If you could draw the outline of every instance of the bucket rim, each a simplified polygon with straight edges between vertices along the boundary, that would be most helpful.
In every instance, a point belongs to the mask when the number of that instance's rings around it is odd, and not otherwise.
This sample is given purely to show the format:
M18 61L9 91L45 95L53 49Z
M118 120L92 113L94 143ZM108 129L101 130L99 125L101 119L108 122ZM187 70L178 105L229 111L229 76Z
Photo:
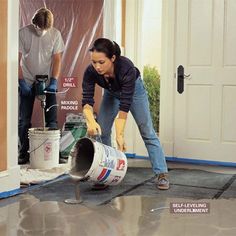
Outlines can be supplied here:
M77 180L82 180L80 181L87 179L88 179L88 174L91 167L93 163L94 159L95 149L96 151L94 141L97 141L87 137L82 137L84 138L81 138L77 141L75 145L75 149L72 154L72 158L77 158L77 153L78 155L79 150L78 146L80 142L84 140L88 141L92 144L93 150L93 160L91 164L89 169L87 169L85 174L82 176L77 176L72 170L72 168L69 172L69 176L70 175L72 179Z
M35 134L58 134L62 133L60 131L60 129L52 129L46 128L44 131L43 127L40 127L36 128L32 128L28 129L28 132L30 135Z
M94 142L98 142L96 140L88 137L82 137L84 138L80 138L76 143L76 147L77 145L80 141L86 140L90 140L88 141L92 142L94 150L95 152L95 146ZM102 143L101 142L101 144L102 144Z

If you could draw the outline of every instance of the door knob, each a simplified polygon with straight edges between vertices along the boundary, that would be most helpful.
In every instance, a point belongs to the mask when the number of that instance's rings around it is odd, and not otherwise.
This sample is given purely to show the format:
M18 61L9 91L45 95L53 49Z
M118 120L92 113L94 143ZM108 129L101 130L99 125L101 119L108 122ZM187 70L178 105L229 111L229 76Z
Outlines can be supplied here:
M186 75L184 73L184 67L181 65L179 65L177 69L177 89L178 93L182 94L184 91L184 79L186 78L190 79L191 74L190 76L190 74Z

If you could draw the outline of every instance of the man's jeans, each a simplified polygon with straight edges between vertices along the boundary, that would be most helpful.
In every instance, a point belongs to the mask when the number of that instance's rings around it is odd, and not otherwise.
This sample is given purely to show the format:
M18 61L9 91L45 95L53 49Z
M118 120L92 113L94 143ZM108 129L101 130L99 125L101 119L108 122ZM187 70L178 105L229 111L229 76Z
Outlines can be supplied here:
M168 172L165 157L159 140L154 130L151 118L149 107L148 97L141 78L138 78L135 83L135 90L133 98L133 101L131 105L130 110L135 120L138 127L143 140L147 149L152 166L153 171L155 174L164 173ZM114 120L118 114L119 108L119 102L120 92L111 92L107 90L104 90L103 100L102 101L98 117L98 122L102 130L102 134L101 138L103 143L107 145L111 146L111 130Z
M19 117L18 132L20 144L19 145L19 156L23 156L27 155L27 151L29 150L28 129L31 128L31 121L33 110L34 103L35 99L35 90L33 86L32 90L32 94L29 96L23 96L19 95ZM55 128L57 128L57 107L55 106L51 108L47 113L46 109L53 105L57 103L56 100L56 95L54 94L46 94L46 102L45 115L46 127ZM38 113L39 116L43 118L41 109ZM42 121L42 127L43 125L43 119Z

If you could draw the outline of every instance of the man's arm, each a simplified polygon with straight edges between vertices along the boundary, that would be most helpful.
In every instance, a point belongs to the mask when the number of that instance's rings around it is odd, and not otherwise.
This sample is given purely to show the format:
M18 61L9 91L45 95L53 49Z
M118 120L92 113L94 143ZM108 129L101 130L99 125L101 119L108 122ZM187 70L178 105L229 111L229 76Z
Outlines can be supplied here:
M19 79L23 79L23 74L22 69L20 64L22 55L23 54L19 52L18 61L18 77Z
M53 68L52 69L52 77L58 79L60 74L61 69L61 65L62 53L57 53L53 55L52 64Z
M23 96L27 96L31 95L31 90L32 86L28 85L26 81L24 80L23 75L22 68L20 64L22 56L22 53L19 52L18 57L18 79L20 90L20 95Z
M57 54L53 54L52 63L52 74L50 78L50 82L47 88L46 89L47 92L51 92L56 93L57 91L57 87L58 79L60 74L61 68L61 54L63 53L55 53Z

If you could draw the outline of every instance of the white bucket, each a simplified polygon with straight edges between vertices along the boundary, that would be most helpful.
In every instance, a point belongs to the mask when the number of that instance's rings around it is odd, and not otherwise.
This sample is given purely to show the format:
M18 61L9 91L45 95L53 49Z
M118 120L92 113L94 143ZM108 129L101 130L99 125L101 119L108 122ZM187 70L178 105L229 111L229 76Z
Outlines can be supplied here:
M47 127L44 131L42 128L31 128L28 132L29 140L30 166L31 168L36 169L50 169L59 165L59 146L60 134L60 130L48 130L48 128Z
M95 140L87 138L82 138L76 143L75 150L72 154L72 167L70 171L71 177L78 180L87 180L102 184L111 185L116 185L120 183L124 177L126 173L127 169L127 159L124 153L104 144L100 143Z

